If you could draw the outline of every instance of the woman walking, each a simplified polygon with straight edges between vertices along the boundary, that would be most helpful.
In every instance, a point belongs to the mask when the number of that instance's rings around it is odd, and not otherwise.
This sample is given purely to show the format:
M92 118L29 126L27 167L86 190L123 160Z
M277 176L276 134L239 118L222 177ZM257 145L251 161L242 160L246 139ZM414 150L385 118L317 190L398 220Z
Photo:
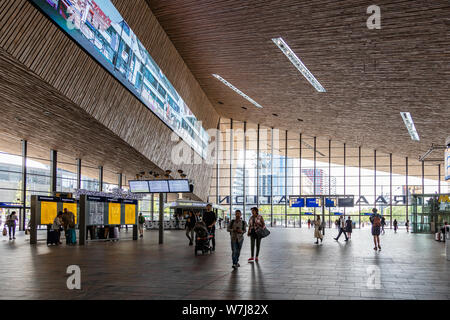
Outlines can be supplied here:
M346 221L346 230L348 239L351 239L352 229L353 227L353 223L350 216L349 216L347 220Z
M318 240L316 240L315 244L318 244L319 238L322 243L323 239L322 228L323 228L322 223L319 215L318 217L317 215L317 219L313 221L313 224L315 228L314 233L314 237Z
M256 261L257 263L260 249L261 237L256 233L260 229L264 229L265 227L265 223L263 218L258 212L258 208L254 207L252 208L251 209L252 215L249 221L249 226L247 235L251 238L251 256L248 260L249 263ZM254 255L255 243L256 245L256 256Z
M395 218L393 222L394 227L394 231L396 234L398 227L398 223L396 219Z
M6 225L8 226L9 236L9 240L16 239L15 236L16 222L18 219L15 211L13 211L8 217L6 221Z

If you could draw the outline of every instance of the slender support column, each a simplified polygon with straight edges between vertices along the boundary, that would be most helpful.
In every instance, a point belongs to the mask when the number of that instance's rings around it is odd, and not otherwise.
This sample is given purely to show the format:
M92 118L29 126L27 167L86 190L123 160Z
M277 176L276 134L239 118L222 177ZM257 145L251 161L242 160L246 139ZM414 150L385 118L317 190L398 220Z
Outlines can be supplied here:
M81 189L81 168L82 164L81 163L81 159L77 158L76 160L77 172L77 189Z
M260 169L260 126L258 123L257 130L257 161L256 168L257 174L256 172L257 177L256 178L257 182L256 193L256 206L259 207L260 185L260 178L259 180L260 173L259 175Z
M441 164L438 164L438 194L441 194Z
M152 193L150 197L151 197L151 220L153 224L154 221L154 194Z
M392 166L392 153L390 153L390 229L392 229L392 222L393 210L392 199L393 201L392 188L393 190L392 183L393 178L392 171L393 167Z
M246 195L247 197L246 188L246 150L247 146L246 139L247 123L245 120L244 125L244 142L243 140L244 146L244 152L243 171L243 219L246 220Z
M358 182L359 196L358 200L360 200L361 196L361 160L361 146L359 146L358 151L358 156L359 160L358 164L359 164ZM362 202L358 201L359 213L359 227L361 230L361 203Z
M159 244L163 244L164 238L164 193L159 193Z
M274 140L274 136L273 133L274 129L272 126L271 133L271 162L270 160L271 166L270 185L270 203L271 207L270 220L271 226L273 226L273 153L274 149L273 144Z
M123 175L122 173L118 173L117 175L118 181L117 180L118 184L118 188L121 189L122 189L123 183Z
M288 202L288 195L287 176L288 171L287 168L288 164L287 151L288 135L288 131L286 129L285 134L285 227L287 227L287 220Z
M222 134L220 130L220 123L221 119L219 117L218 127L217 125L216 145L216 204L219 204L219 198L220 200L219 193L219 153L222 154L220 148L222 145L222 139L221 141ZM230 217L231 219L231 214Z
M376 172L376 150L374 150L374 207L376 208L377 203L376 202L377 197L376 190L376 185L377 187L376 180L377 177Z
M409 169L408 171L409 166L408 161L408 157L406 157L406 164L405 162L406 170L406 189L405 191L406 197L405 201L406 205L406 218L408 221L408 213L409 207L408 209L409 195L409 190L408 179ZM423 193L423 190L422 191Z
M329 183L328 194L331 195L331 144L332 144L331 140L329 140L329 144L328 149L329 153L328 162L328 170L329 168L328 175ZM331 210L329 207L328 212L329 212L328 216L329 224L329 228L331 228Z
M233 200L234 202L233 195L233 184L232 186L233 180L233 141L234 137L233 132L233 119L230 119L230 167L229 181L230 187L229 185L230 205L230 217L232 217L233 213Z
M316 190L316 137L314 137L314 144L313 151L314 155L313 170L313 194L316 195L319 193ZM317 218L315 217L316 213L316 209L314 206L314 217Z
M22 145L22 209L20 213L19 214L19 230L24 232L25 228L26 212L27 190L27 140L23 140L21 141Z
M98 189L101 193L103 190L103 166L99 166L98 169L98 181L99 185Z
M344 143L343 146L343 152L344 160L343 158L344 164L344 195L346 195L346 143ZM345 220L346 213L346 209L344 206L344 218Z
M53 195L57 190L57 151L52 149L51 151L50 149L50 191L52 194Z
M302 135L300 132L299 143L299 190L301 196L302 194ZM302 219L302 209L303 208L299 207L300 218L300 222ZM301 226L301 223L300 224Z

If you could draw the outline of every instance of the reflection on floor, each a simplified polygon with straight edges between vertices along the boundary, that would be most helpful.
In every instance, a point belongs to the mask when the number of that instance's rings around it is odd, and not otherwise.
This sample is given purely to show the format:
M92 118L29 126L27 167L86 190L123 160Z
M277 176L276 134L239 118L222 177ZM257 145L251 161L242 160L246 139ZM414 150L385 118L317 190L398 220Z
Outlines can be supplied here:
M217 251L211 255L194 257L193 247L189 247L184 231L165 231L165 245L158 245L158 231L146 231L144 238L138 241L122 240L118 242L91 243L83 247L47 247L43 241L36 246L29 246L24 235L18 235L16 241L10 242L5 236L0 239L1 270L0 279L1 286L0 299L446 299L450 299L450 262L445 259L445 244L434 241L432 235L408 234L403 230L395 235L391 229L381 236L382 252L374 252L369 230L355 230L350 241L345 243L343 236L338 243L333 238L337 233L335 229L328 229L322 245L314 245L313 229L273 229L270 237L263 239L259 263L249 264L250 242L247 237L244 242L239 269L234 272L231 267L231 252L228 235L225 230L217 230ZM70 265L80 265L82 290L68 290L66 268ZM123 230L121 236L127 235Z

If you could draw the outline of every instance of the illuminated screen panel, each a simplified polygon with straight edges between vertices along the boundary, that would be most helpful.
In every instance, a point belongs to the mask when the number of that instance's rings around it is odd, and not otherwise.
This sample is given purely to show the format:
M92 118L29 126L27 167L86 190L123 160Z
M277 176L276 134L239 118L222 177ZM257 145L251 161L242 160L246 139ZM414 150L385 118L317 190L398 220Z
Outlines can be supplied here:
M150 180L152 181L147 181L149 182L150 190L151 193L167 193L169 192L168 181L166 180Z
M149 186L148 181L142 180L144 181L138 181L132 180L134 181L129 181L130 191L133 193L149 193Z
M178 179L176 180L168 180L169 186L169 192L174 193L190 193L189 182L187 179Z
M206 158L209 136L159 67L153 59L110 0L30 0L47 15L49 19L60 27L141 101L169 127L175 132L189 145L204 158Z
M57 215L57 202L47 202L43 201L42 203L41 201L41 219L40 224L43 225L53 224L54 219Z

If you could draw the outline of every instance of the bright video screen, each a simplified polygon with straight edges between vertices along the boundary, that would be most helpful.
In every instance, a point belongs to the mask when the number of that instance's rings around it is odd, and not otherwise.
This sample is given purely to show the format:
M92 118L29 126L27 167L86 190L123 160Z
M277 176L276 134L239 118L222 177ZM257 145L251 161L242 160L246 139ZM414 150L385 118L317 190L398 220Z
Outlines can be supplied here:
M156 115L198 153L204 158L206 158L209 136L167 78L112 3L108 0L29 0L38 7L54 22L60 27L76 42L80 45L97 61L138 98Z
M129 182L130 191L133 193L149 193L149 186L148 181L142 181L132 180L134 181L129 181Z
M175 180L168 180L169 186L169 192L174 193L188 193L190 192L189 181L186 179L177 179Z
M148 183L150 188L150 192L153 193L167 193L169 192L168 181L166 180L149 180Z

